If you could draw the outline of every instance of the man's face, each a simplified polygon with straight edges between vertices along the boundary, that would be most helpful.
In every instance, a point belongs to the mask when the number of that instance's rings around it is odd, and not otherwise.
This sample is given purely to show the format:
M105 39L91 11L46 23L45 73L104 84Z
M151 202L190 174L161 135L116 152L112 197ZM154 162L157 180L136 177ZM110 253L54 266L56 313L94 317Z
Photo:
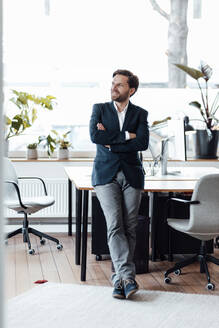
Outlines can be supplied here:
M130 88L128 82L128 78L127 76L116 74L118 75L114 76L112 83L111 92L111 98L113 101L120 102L124 102L129 99L130 96L134 93L135 89L136 88Z

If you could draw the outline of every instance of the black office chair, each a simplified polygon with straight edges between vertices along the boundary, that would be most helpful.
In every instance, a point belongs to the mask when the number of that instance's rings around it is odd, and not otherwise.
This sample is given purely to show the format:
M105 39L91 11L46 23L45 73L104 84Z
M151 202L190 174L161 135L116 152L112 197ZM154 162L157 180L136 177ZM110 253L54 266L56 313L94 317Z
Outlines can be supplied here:
M23 227L16 230L12 232L8 233L6 239L8 239L20 233L24 234L23 235L23 241L28 244L29 254L35 254L35 249L31 248L31 244L29 236L29 233L32 233L40 238L40 242L43 246L45 243L45 238L50 240L56 243L58 250L62 250L63 246L60 244L59 240L53 237L39 231L33 228L29 228L28 214L31 214L52 205L56 202L52 196L48 196L46 188L45 183L42 178L36 177L17 177L17 175L14 166L8 158L4 158L4 172L5 192L4 203L8 208L20 213L24 213ZM44 195L40 197L31 197L25 198L21 197L21 193L19 183L19 179L36 179L42 182L44 191Z
M169 274L173 272L177 275L181 275L181 268L189 265L197 261L200 261L200 272L205 273L208 281L206 288L212 291L215 287L214 285L210 280L210 276L207 264L208 261L213 263L219 266L219 260L207 253L206 242L213 239L219 235L219 174L210 174L202 177L196 184L190 201L174 198L171 199L171 201L183 203L190 205L190 216L189 220L185 219L180 219L168 218L167 221L169 226L174 229L189 235L202 241L198 254L188 259L177 263L165 272L164 279L165 283L170 283L171 281ZM171 240L169 245L171 248Z

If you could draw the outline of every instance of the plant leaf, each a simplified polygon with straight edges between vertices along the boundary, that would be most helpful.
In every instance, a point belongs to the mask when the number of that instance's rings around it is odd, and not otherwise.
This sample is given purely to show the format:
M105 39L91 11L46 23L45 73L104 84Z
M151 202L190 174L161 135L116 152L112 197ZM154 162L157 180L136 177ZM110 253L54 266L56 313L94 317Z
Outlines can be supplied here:
M203 74L204 74L203 78L207 81L211 78L213 71L211 67L206 63L203 61L201 61L200 65L200 69Z
M20 109L22 109L22 105L18 102L17 103L17 98L13 98L15 97L8 99L13 103Z
M58 136L58 132L56 130L52 129L51 132L52 132L56 135Z
M45 140L46 140L46 136L39 136L38 139L38 143L40 143Z
M13 122L11 120L7 115L5 119L6 121L6 125L9 125Z
M193 106L199 109L201 109L201 104L199 102L195 101L191 102L190 101L189 105Z
M205 121L206 121L205 116L205 114L202 108L201 109L201 104L199 102L195 101L191 102L190 101L189 105L193 106L199 109L200 113L202 116L204 120Z
M37 110L38 109L34 108L32 110L32 123L34 123L34 122L37 118Z
M68 132L67 130L67 132L63 134L63 135L64 140L71 131L70 129Z
M180 64L173 64L176 66L180 69L184 71L186 73L191 77L195 79L196 80L197 80L201 77L204 77L203 71L202 73L201 71L187 66Z
M22 126L23 128L23 119L19 116L21 115L17 115L13 117L12 121L11 126L15 131L16 134Z
M28 100L27 95L26 93L22 92L20 92L19 97L18 95L17 102L18 100L21 104L26 105L27 105Z
M13 89L12 88L12 93L13 93L18 96L19 94L19 92Z
M166 118L162 120L158 120L153 122L151 127L153 127L159 124L165 123L166 121L171 120L171 117L167 116L169 117L166 117Z

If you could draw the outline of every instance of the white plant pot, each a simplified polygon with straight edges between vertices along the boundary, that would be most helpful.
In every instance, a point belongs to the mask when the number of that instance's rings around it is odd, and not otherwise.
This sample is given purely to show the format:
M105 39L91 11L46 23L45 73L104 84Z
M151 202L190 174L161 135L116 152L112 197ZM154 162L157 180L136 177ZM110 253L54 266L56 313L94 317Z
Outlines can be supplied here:
M68 159L69 157L69 150L67 149L58 149L58 159Z
M37 159L38 158L38 154L37 149L27 149L27 159Z

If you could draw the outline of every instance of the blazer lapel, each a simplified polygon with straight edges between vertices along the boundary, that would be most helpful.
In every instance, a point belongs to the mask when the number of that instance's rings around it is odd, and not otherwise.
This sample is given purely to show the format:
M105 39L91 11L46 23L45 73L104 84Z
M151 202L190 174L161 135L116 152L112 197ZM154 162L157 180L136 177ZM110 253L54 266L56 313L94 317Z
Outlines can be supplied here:
M125 120L123 126L122 131L125 131L128 123L131 119L133 111L133 107L131 102L129 102L129 103L125 117Z
M118 116L117 112L114 106L113 102L111 102L110 105L110 107L112 111L112 116L113 124L116 128L116 129L120 130L120 128Z

